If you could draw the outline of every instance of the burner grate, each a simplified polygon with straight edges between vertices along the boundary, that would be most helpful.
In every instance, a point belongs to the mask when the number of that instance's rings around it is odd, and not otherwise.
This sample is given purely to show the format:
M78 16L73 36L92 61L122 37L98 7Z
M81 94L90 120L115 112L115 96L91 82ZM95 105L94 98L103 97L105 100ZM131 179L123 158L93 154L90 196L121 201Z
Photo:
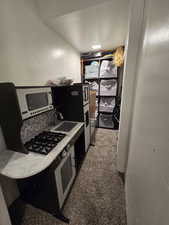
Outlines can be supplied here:
M41 133L33 138L29 141L24 144L26 145L24 145L27 150L30 151L46 155L54 148L55 148L58 143L65 137L65 134L60 133L56 133L48 131L45 131Z

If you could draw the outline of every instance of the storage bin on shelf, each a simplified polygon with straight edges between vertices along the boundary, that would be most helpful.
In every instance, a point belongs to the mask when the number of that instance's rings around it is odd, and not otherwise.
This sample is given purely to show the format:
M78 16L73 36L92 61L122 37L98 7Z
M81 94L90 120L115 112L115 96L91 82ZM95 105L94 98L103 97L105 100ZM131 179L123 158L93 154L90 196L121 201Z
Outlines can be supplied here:
M108 128L113 128L111 129L115 128L115 125L112 118L112 114L108 114L100 113L99 116L99 127Z
M99 111L102 112L108 112L112 113L115 106L115 97L102 97L100 98Z
M100 77L103 78L108 78L117 77L117 67L114 63L114 61L104 60L103 60L101 64L100 71Z
M85 79L87 79L98 78L99 70L99 63L97 61L93 61L90 65L85 65Z
M116 96L117 88L117 80L115 79L111 79L109 80L101 80L100 85L100 95L103 96Z

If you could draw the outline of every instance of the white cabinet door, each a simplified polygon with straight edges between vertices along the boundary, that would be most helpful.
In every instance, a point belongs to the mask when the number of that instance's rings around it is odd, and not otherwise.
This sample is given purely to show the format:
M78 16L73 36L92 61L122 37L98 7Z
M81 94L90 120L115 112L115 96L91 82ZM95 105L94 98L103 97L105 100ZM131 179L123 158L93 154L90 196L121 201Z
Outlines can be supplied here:
M68 151L69 152L65 152L65 156L64 157L58 166L55 171L55 175L57 188L59 203L60 208L62 208L64 202L72 184L74 180L76 173L75 164L74 147L73 145Z

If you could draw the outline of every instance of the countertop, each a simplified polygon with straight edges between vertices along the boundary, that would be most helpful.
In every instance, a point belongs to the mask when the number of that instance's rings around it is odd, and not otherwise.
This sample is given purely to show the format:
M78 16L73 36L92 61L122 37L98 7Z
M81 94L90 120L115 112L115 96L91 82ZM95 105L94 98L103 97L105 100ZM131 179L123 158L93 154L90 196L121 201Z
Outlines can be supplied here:
M60 153L66 146L82 127L83 127L84 123L78 122L77 121L77 125L69 132L67 134L63 140L59 142L55 148L47 155L42 155L37 153L29 152L29 154L20 153L9 150L3 150L0 154L0 174L13 179L20 179L30 177L42 171L48 167L56 158Z

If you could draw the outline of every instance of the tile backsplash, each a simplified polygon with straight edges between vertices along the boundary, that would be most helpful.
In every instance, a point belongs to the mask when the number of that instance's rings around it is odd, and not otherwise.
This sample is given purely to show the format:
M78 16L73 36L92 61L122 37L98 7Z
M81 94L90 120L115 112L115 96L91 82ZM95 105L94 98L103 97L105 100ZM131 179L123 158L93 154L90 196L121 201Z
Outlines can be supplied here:
M58 124L60 122L57 119L56 114L54 110L51 110L35 117L28 119L24 121L21 129L21 138L23 142L24 143L28 141L36 135L43 131L45 129L49 128Z

